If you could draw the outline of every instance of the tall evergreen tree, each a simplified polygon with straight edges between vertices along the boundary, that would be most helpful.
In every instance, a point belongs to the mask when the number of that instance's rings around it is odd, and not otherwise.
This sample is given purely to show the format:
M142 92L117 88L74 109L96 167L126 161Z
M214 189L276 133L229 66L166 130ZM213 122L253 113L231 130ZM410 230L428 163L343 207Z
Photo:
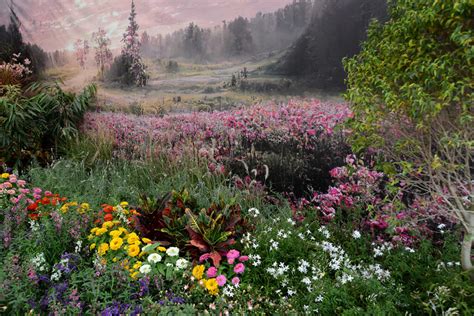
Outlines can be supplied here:
M131 84L132 83L138 86L145 86L147 81L146 67L141 58L140 49L140 44L139 35L138 31L139 27L136 21L136 14L134 1L132 0L131 6L131 10L129 18L129 25L126 31L123 35L122 43L123 41L122 54L123 61L128 69L128 72L125 79L127 83Z

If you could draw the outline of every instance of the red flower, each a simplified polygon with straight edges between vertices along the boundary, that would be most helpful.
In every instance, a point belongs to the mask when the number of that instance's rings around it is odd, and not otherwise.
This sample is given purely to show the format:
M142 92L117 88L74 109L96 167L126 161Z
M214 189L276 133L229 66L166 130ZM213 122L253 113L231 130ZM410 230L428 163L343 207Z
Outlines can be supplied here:
M113 219L113 215L111 214L107 214L104 216L104 220L107 221L112 221Z
M38 220L39 216L37 213L30 213L32 214L28 214L28 217L32 220Z
M45 197L43 197L40 202L41 204L46 205L50 204L50 202L51 202L49 198Z
M104 212L107 213L112 213L113 211L113 207L109 205L104 205L106 204L102 205L103 209Z
M37 203L33 203L33 204L28 205L27 210L30 211L34 211L38 208L38 204Z

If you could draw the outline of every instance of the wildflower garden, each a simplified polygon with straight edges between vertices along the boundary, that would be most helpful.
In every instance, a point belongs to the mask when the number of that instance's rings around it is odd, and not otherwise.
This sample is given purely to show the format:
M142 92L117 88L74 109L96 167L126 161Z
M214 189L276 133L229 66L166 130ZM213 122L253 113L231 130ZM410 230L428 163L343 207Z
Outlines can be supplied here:
M0 173L1 263L0 307L3 314L64 315L166 315L221 314L422 315L472 315L474 311L474 282L471 247L474 240L473 140L473 1L422 1L418 4L402 0L392 7L389 23L371 25L361 53L344 61L348 76L345 102L298 98L285 102L264 102L236 107L223 111L168 114L161 116L102 111L95 103L96 86L91 85L79 93L66 92L59 86L32 81L29 61L18 55L11 62L0 64Z

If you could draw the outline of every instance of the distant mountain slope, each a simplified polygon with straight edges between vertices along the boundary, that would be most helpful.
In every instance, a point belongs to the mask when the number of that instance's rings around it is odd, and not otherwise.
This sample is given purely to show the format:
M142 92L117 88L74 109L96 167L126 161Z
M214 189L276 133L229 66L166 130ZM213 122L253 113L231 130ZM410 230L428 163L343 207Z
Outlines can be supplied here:
M280 74L292 76L304 77L320 88L336 88L344 86L345 73L342 64L342 59L347 56L352 56L360 50L360 43L365 39L367 26L372 18L386 19L386 9L387 5L385 0L321 0L315 6L313 19L306 30L279 61L271 67L270 71Z

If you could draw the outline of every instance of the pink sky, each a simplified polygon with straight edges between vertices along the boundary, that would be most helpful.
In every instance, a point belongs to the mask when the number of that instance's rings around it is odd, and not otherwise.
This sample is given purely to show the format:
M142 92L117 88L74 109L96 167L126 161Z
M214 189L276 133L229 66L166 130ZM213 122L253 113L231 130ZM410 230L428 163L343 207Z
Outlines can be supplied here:
M18 12L23 24L23 32L26 40L37 43L46 50L51 51L56 49L71 48L74 41L79 38L89 39L92 33L100 26L106 29L113 42L113 46L117 46L128 22L131 0L14 0ZM211 27L221 24L223 20L230 20L238 16L252 17L258 12L271 12L293 1L291 0L136 0L137 12L137 20L140 26L140 31L146 31L153 35L158 33L167 34L184 26L192 21L204 27ZM0 23L4 24L8 19L8 5L11 0L0 0Z

